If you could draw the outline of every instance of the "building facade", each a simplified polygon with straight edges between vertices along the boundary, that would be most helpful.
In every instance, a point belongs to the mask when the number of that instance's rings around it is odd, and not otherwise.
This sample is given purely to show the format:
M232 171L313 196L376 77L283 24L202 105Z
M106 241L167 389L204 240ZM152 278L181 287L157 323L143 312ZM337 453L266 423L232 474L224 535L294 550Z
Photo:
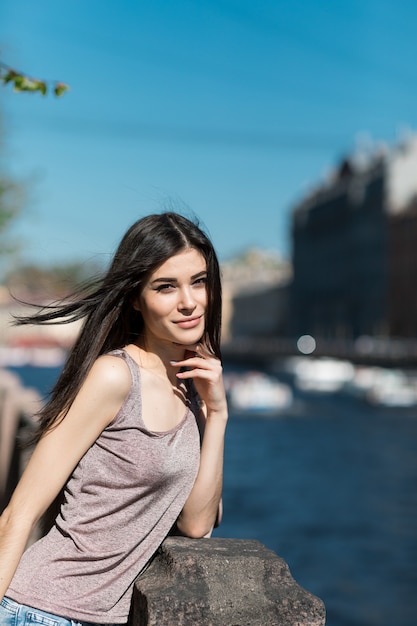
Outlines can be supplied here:
M396 337L417 338L417 200L414 200L406 211L392 216L390 221L389 236L389 291L388 296L390 335Z
M355 339L362 336L394 337L414 336L416 331L415 318L415 276L416 248L412 243L410 231L412 223L415 229L416 218L410 207L417 194L417 141L414 137L404 146L388 152L373 155L364 162L353 159L345 160L331 178L302 200L294 209L292 219L293 267L294 274L291 295L291 333L296 336L307 334L328 339Z

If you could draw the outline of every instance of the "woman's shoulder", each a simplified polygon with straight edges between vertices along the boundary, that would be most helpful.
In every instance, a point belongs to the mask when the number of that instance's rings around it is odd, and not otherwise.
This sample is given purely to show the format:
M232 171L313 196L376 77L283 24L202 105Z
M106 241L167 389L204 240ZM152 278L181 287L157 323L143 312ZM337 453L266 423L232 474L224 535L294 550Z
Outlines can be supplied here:
M119 396L125 397L130 390L132 382L131 372L126 360L114 354L106 354L98 357L94 363L88 376L95 381L106 393L115 393Z

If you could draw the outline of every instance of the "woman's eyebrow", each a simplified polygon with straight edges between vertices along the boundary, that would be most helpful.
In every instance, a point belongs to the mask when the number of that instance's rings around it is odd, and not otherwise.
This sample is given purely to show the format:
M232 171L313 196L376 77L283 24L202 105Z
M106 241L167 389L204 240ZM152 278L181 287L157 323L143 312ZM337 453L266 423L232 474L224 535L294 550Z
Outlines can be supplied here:
M159 283L173 283L177 282L178 279L173 277L158 277L158 278L153 279L152 284ZM202 270L196 274L191 276L191 280L195 280L196 279L207 275L207 270Z
M172 278L166 277L168 278L161 277L159 278L157 278L152 281L152 284L160 282L165 282L163 283L172 282L176 282L177 280L176 278Z
M194 280L196 279L207 275L207 270L203 270L198 273L192 276L191 277L192 280Z

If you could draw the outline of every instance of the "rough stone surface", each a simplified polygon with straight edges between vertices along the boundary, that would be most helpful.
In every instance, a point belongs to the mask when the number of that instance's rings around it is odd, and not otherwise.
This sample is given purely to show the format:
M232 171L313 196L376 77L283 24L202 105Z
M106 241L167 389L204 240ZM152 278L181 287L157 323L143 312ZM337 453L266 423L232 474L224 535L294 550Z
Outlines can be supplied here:
M136 582L133 598L131 620L131 626L323 626L325 622L325 609L322 601L305 590L294 581L284 560L257 541L212 538L196 540L180 537L166 539L151 564Z

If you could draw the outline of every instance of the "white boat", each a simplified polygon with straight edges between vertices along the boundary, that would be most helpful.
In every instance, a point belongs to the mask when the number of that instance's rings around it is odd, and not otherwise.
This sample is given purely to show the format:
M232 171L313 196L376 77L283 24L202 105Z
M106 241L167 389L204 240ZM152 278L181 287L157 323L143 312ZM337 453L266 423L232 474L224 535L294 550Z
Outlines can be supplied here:
M226 388L231 409L238 412L257 413L268 413L272 414L281 411L290 407L293 401L293 394L290 386L262 372L256 371L250 371L242 374L230 374L225 376L226 384Z
M331 358L309 358L297 357L288 361L287 369L294 374L295 384L301 391L308 391L329 393L336 392L343 389L345 385L353 379L355 371L354 366L349 362Z

